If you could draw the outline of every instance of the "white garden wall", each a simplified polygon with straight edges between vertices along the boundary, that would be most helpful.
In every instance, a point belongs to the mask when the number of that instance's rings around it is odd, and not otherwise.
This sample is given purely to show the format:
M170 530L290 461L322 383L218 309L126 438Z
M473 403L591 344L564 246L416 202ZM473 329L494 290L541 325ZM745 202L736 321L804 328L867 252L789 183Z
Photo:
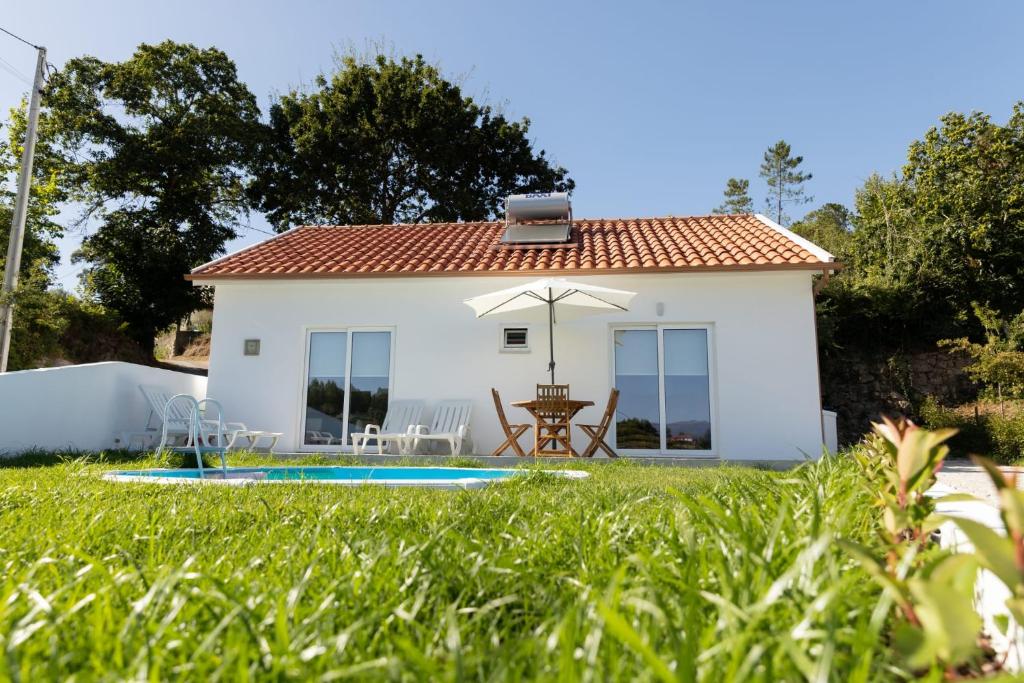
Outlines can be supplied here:
M308 330L380 325L394 330L393 398L426 399L426 419L439 399L465 398L474 400L472 427L475 454L488 454L502 439L489 390L496 386L506 402L533 397L536 383L547 381L548 340L545 310L499 318L476 319L463 299L530 281L535 277L478 277L368 278L307 280L219 281L216 285L209 395L222 401L229 419L241 419L254 428L284 432L277 450L301 450L305 347ZM573 397L594 400L598 405L582 412L583 423L598 422L612 383L612 326L618 324L709 324L712 329L713 434L715 455L726 459L793 460L819 456L823 445L811 273L788 272L583 276L588 283L638 292L629 312L561 320L556 326L557 381L570 383ZM530 324L530 353L499 353L499 332L502 322L524 322ZM250 357L242 353L245 339L260 339L260 355ZM506 407L511 422L527 422L529 416L521 409ZM585 446L583 433L575 432L574 443Z
M143 431L149 418L149 407L139 388L139 384L162 385L175 393L186 393L201 397L206 395L206 377L121 362L98 363L12 372L0 374L0 455L9 455L33 448L49 450L68 449L93 451L112 448L117 435L125 431ZM158 418L152 425L159 426Z

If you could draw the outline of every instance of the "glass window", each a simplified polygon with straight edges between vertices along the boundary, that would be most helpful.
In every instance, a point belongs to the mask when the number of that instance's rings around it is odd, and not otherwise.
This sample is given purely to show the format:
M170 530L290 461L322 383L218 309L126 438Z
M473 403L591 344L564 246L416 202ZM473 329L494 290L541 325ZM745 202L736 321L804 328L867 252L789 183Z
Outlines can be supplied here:
M614 334L615 354L615 385L620 392L616 415L616 438L618 449L660 449L659 371L657 329L645 330L617 330Z
M390 379L390 360L391 336L390 332L353 332L352 337L352 347L349 419L349 433L361 432L367 424L381 425L387 410Z
M310 335L309 348L309 367L307 381L304 443L308 445L330 445L344 443L343 420L345 399L347 332L315 332Z
M652 328L646 329L627 329L614 331L615 385L620 394L616 417L616 444L618 448L655 451L676 450L708 451L712 449L712 435L708 330L703 328Z
M664 357L665 428L666 434L666 448L670 450L711 450L710 388L708 366L707 331L703 329L666 329L663 333Z
M340 446L349 442L349 434L363 430L367 424L381 424L387 412L390 381L391 331L332 331L328 332L312 332L309 337L309 353L306 401L304 444L314 446Z

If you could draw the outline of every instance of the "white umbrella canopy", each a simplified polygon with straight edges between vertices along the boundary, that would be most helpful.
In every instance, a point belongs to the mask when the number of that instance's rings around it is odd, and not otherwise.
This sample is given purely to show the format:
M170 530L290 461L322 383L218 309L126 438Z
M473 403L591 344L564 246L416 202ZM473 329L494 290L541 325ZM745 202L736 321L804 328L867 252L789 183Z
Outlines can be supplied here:
M596 314L613 311L626 311L636 293L570 281L562 278L545 278L518 286L467 299L463 302L475 311L477 318L514 312L537 307L548 307L550 356L549 367L552 383L554 383L554 367L553 329L555 318L555 305L572 307L580 314Z

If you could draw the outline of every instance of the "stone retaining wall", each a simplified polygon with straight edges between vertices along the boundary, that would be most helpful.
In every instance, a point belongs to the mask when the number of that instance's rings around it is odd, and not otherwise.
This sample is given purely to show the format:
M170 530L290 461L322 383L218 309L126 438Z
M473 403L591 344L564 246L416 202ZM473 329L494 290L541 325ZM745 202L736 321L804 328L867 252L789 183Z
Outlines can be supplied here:
M972 400L977 396L978 388L962 371L969 360L964 356L936 350L887 356L837 355L821 360L823 407L837 412L840 445L855 443L870 427L870 421L878 420L881 415L913 415L914 406L926 395L934 396L944 404L957 404Z

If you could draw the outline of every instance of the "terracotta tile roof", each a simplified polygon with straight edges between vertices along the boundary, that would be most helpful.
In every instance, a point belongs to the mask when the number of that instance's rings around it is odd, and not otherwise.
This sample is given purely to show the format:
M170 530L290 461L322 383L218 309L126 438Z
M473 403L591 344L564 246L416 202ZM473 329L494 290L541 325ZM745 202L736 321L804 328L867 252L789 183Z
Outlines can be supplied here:
M195 269L188 279L267 278L513 274L581 274L601 272L675 272L697 270L723 270L822 269L827 253L755 215L716 215L712 216L618 219L575 219L570 243L540 246L503 245L499 242L504 230L503 222L448 223L370 226L308 226L295 229Z

